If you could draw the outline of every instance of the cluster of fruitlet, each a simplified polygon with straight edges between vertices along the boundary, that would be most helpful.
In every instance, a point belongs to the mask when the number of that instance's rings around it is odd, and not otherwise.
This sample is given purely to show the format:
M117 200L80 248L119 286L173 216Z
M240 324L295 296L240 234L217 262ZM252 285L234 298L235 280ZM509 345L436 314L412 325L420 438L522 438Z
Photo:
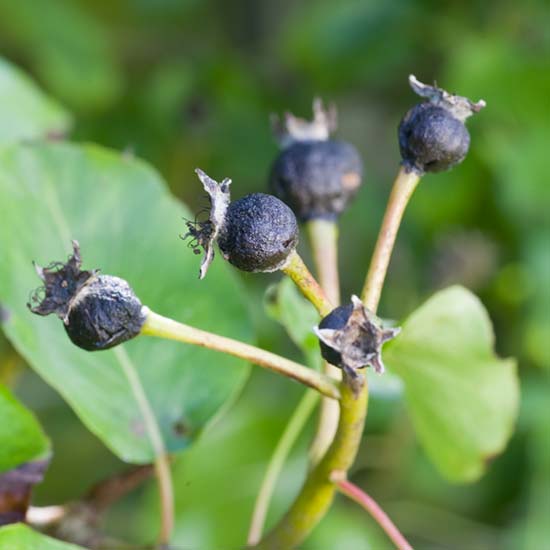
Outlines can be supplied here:
M195 253L204 252L198 278L204 278L218 248L225 261L246 272L273 272L279 270L289 276L320 313L321 321L314 329L325 364L322 373L271 352L165 318L141 304L127 282L117 277L82 270L78 243L73 240L73 253L66 263L35 268L44 284L32 297L30 310L38 315L58 314L73 344L90 351L108 349L141 334L176 340L237 356L303 383L324 395L317 433L310 450L310 469L300 494L277 526L262 540L263 548L290 548L299 545L329 509L336 487L346 494L345 476L354 461L363 432L369 389L361 369L370 365L378 374L384 371L380 348L399 333L399 328L388 328L375 316L398 229L408 200L425 172L436 172L449 169L464 160L471 140L464 121L485 105L420 82L411 76L411 88L425 100L410 109L399 125L398 134L402 163L391 193L360 298L352 295L351 302L340 306L337 261L337 219L357 193L364 177L361 157L351 144L330 138L337 125L335 109L324 109L320 101L314 101L312 122L288 115L273 122L281 150L272 166L268 184L272 194L253 193L231 202L231 179L218 182L197 168L196 172L211 202L207 221L188 222L185 238ZM297 253L299 221L308 229L321 284L317 283ZM376 513L377 520L400 549L411 548L391 523ZM265 510L256 507L248 544L259 543ZM172 505L163 503L163 517L171 515Z
M203 222L186 222L193 247L201 247L205 252L200 269L200 278L204 277L214 257L214 243L218 245L223 257L237 268L250 272L271 272L287 268L296 254L298 239L298 223L317 219L334 220L345 210L362 183L363 169L361 158L353 145L329 137L336 127L336 114L333 108L326 110L318 99L313 106L313 120L308 122L286 113L283 121L275 120L274 127L281 149L271 168L268 187L273 194L253 193L231 202L230 197L231 180L225 178L220 184L200 170L196 171L210 200L209 218ZM29 306L34 313L41 315L55 313L60 317L71 340L78 346L90 351L107 349L139 335L148 311L134 294L126 281L94 271L82 271L78 243L73 242L74 252L65 265L57 263L36 270L45 284ZM484 102L473 103L468 99L422 83L410 76L412 89L425 100L410 109L400 123L398 134L403 166L407 170L420 174L448 169L465 159L471 138L463 122L484 106ZM352 374L358 369L372 364L378 372L384 371L379 349L383 343L397 334L397 329L384 329L357 297L352 302L335 308L323 318L316 330L324 360Z

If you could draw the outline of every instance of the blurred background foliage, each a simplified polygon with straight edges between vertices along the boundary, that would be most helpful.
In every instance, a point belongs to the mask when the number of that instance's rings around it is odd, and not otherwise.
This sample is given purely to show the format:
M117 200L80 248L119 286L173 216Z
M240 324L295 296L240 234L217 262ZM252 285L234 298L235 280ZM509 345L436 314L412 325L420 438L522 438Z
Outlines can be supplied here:
M409 72L476 100L483 97L489 106L469 124L473 143L467 160L451 172L425 178L405 217L380 309L387 318L401 319L435 290L454 283L464 284L480 296L495 323L497 352L502 356L518 356L522 390L522 406L516 434L504 454L493 461L485 477L471 485L453 485L441 478L418 447L400 401L380 395L371 403L366 437L353 472L353 479L367 488L419 548L545 549L550 536L550 428L548 423L550 351L550 187L546 170L550 148L550 11L545 0L436 2L429 0L353 1L177 0L0 0L0 54L21 67L74 114L73 138L131 151L158 167L175 195L197 210L201 195L193 170L197 165L217 178L231 176L234 196L265 190L268 170L277 150L269 129L268 114L287 110L308 117L313 95L335 102L339 110L339 136L356 144L365 162L365 186L342 222L341 267L344 297L359 290L399 157L395 130L402 115L416 101L405 80ZM176 541L186 548L234 547L244 540L255 494L270 453L302 392L298 386L255 371L238 403L195 446L178 457L175 466L178 513ZM55 454L47 477L35 493L37 503L50 504L78 498L90 485L123 465L81 425L67 405L29 369L0 335L0 377L36 413L53 442ZM352 503L339 501L304 548L350 550L387 547L376 527ZM156 529L154 485L150 484L114 507L107 518L107 529L130 540L145 541ZM263 292L276 277L243 275L260 345L291 356L300 357L279 326L263 311ZM285 469L269 521L280 515L299 486L308 438L304 435ZM148 229L136 219L135 239Z

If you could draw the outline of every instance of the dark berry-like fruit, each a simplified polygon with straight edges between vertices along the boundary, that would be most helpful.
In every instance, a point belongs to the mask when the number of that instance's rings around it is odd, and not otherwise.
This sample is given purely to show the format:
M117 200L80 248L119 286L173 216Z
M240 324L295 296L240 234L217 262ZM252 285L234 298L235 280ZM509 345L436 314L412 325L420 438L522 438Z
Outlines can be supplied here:
M352 373L371 364L378 373L385 371L381 356L381 350L383 343L395 337L399 332L400 328L384 328L376 317L366 308L358 297L352 295L352 303L337 307L323 319L315 330L320 342L321 353L324 359L331 364Z
M464 124L467 118L485 106L485 102L481 101L474 103L466 98L451 94L439 88L422 84L413 75L409 78L412 89L419 95L426 98L425 102L416 105L410 109L400 123L398 131L399 144L403 162L409 169L413 169L420 173L429 172L437 172L447 170L464 160L468 151L470 143L470 135Z
M74 344L86 350L91 351L106 349L113 347L134 337L139 334L145 320L142 305L127 282L120 278L107 275L98 275L88 284L83 287L74 298L70 306L64 325L67 333Z
M250 272L269 272L277 270L284 266L290 253L295 250L298 240L298 228L296 218L291 209L279 199L271 195L260 193L253 193L229 204L224 222L220 229L218 237L218 245L225 258L232 264L242 270Z
M138 335L145 320L144 308L127 282L117 277L106 275L101 275L96 271L81 271L81 259L78 243L73 240L73 253L66 264L55 263L45 268L37 267L37 271L45 285L31 298L34 305L28 304L31 311L39 315L55 314L62 319L66 332L74 344L88 351L93 351L111 348Z
M290 206L301 221L320 218L335 219L347 206L358 190L362 180L362 162L356 149L351 144L341 141L328 140L324 141L296 141L283 150L276 159L271 170L269 185L272 192Z
M470 135L463 122L453 117L446 109L427 103L421 103L413 107L404 117L399 128L399 143L402 157L404 162L420 171L431 172L437 172L447 170L462 161L467 154L470 142Z
M208 220L202 221L187 222L188 232L183 238L191 237L190 245L197 252L199 245L205 252L201 265L199 277L203 278L214 257L214 243L217 243L226 260L240 269L249 272L271 272L282 268L286 264L290 254L294 251L298 241L298 229L295 215L289 207L276 197L261 193L255 193L244 197L234 202L230 202L230 180L226 178L219 184L198 168L196 172L208 196L210 207Z
M290 206L301 221L323 218L333 220L345 209L360 187L363 169L361 158L353 145L345 142L330 139L330 133L336 129L336 113L334 108L326 110L319 100L315 100L313 106L313 121L306 121L287 113L283 121L275 120L274 131L278 139L282 150L272 166L269 182L270 191Z

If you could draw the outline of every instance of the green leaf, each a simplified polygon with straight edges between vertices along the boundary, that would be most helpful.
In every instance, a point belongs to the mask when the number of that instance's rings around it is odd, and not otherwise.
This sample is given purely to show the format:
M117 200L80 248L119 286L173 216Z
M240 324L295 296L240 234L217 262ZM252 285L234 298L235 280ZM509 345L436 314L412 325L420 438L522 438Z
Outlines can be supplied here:
M70 239L77 239L80 243L84 268L101 268L102 272L122 277L130 283L144 304L158 312L199 327L243 340L250 340L250 327L240 288L231 275L229 266L221 260L215 261L205 281L198 281L199 259L177 238L184 228L182 216L192 217L168 192L156 173L142 162L95 146L80 147L67 144L34 144L8 148L0 152L0 281L0 300L9 312L4 328L9 339L34 369L65 398L86 425L125 461L140 463L150 462L154 455L137 392L132 391L126 374L137 375L152 408L167 448L172 451L186 447L243 385L249 369L241 360L196 347L149 337L139 337L113 350L90 353L71 345L60 321L53 316L42 318L30 313L26 306L30 291L40 285L30 261L45 265L54 260L64 260L71 250ZM191 173L188 182L201 192L199 183ZM128 352L129 364L121 350Z
M54 101L41 92L39 88L19 69L0 58L0 144L27 139L42 138L51 135L58 135L67 132L71 123L70 116Z
M494 336L489 318L483 306L475 296L463 287L454 286L437 293L411 315L404 323L402 333L384 349L385 363L401 377L404 383L407 404L418 436L428 455L444 476L454 481L473 481L482 474L488 461L503 450L513 430L518 410L519 392L515 361L498 359L493 352Z
M83 550L82 547L67 543L41 534L23 524L19 523L5 526L0 528L0 549L4 550Z
M282 325L293 342L304 354L305 359L312 368L320 369L321 361L318 339L311 329L319 323L319 316L312 304L302 297L292 281L285 277L277 284L270 287L266 296L265 303L267 314Z
M0 472L6 471L45 455L49 450L50 446L49 441L33 414L16 399L5 386L0 385Z

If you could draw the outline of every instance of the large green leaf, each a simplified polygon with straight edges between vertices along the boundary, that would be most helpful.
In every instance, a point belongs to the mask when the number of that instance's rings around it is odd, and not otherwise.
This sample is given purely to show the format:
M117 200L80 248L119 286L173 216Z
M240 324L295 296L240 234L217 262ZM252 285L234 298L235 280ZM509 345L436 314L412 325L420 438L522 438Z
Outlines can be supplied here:
M239 287L231 275L228 265L218 259L204 281L198 281L198 260L177 237L183 228L182 216L190 214L171 197L155 172L139 161L93 146L80 147L66 144L37 144L10 147L0 152L0 300L8 310L8 320L3 324L7 336L38 373L62 394L87 426L124 460L137 463L151 461L153 452L136 391L132 392L125 371L138 376L154 412L166 445L171 451L183 448L240 389L249 370L242 361L209 350L141 336L123 346L131 361L126 361L119 349L90 353L73 346L69 341L59 320L53 316L42 318L31 314L25 306L30 292L39 282L30 262L35 259L40 265L65 258L70 250L70 239L77 239L80 243L85 268L101 268L104 273L115 274L128 280L144 304L156 311L202 328L245 340L250 338L249 324ZM191 173L187 181L199 191L200 186Z
M0 528L0 550L83 550L82 547L60 541L37 532L23 524L19 523L10 525Z
M21 71L6 61L0 58L0 144L25 139L40 138L50 135L58 135L67 131L70 125L70 116L58 104L43 94L29 78Z
M49 441L32 413L16 400L6 387L0 384L0 472L4 472L20 465L38 458L46 454L49 449Z
M498 359L493 352L493 332L487 313L478 299L466 289L456 286L438 292L412 314L404 323L402 333L383 350L386 364L403 379L408 407L419 438L430 458L444 475L453 481L473 481L481 475L488 460L503 450L512 432L518 410L519 392L515 361Z

